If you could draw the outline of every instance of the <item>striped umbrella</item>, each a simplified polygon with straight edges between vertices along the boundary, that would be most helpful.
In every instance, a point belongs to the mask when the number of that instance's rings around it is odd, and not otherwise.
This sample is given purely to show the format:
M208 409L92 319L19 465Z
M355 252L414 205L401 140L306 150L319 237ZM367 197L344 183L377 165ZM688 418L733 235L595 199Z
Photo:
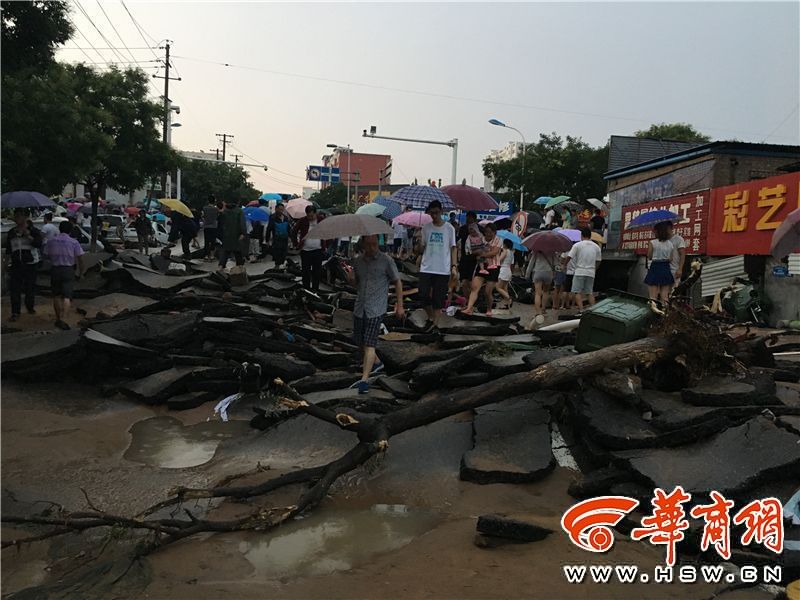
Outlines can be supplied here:
M389 196L379 196L375 198L374 203L385 207L385 210L381 216L386 219L391 220L403 213L403 206L394 200Z
M443 211L455 210L456 206L450 197L439 189L431 186L408 186L401 189L391 196L394 201L417 210L427 210L428 206L432 201L437 200L441 202Z

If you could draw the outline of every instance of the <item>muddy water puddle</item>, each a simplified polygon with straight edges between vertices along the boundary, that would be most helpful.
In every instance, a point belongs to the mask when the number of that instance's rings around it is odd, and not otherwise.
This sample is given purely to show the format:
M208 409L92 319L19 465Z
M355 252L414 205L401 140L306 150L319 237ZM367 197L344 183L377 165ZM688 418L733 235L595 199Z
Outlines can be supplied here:
M294 521L274 532L265 536L251 535L247 540L239 542L238 550L254 566L256 578L306 577L323 575L345 570L367 563L373 556L401 548L417 537L432 529L441 521L441 517L434 512L397 505L378 504L366 509L331 509L318 511L306 518Z
M204 422L185 427L182 422L172 417L153 417L135 423L130 430L131 442L124 454L125 460L166 468L186 468L201 465L212 459L219 445L223 440L251 431L247 421L231 421L227 422L213 421Z

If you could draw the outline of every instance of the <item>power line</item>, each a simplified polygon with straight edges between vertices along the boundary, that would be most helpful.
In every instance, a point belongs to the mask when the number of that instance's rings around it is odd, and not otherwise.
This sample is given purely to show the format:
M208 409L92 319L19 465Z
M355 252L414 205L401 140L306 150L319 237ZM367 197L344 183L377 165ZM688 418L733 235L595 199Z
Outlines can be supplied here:
M90 48L94 50L97 55L102 59L104 59L104 57L97 48L93 46L88 38L80 29L74 21L67 14L67 19L72 25L76 32L88 43ZM90 60L91 60L90 56L84 51L89 48L79 48L84 55ZM68 47L63 49L69 49Z
M93 46L89 47L83 47L72 46L68 47L63 47L59 49L64 50L86 50L90 49L97 50L122 50L122 48L116 46L102 47ZM143 47L131 47L125 46L125 50L151 50L156 47L147 46Z
M96 1L101 11L111 26L113 30L116 34L123 46L134 61L136 60L135 56L127 46L121 35L111 20L99 0Z
M93 20L88 13L81 4L79 0L74 0L75 4L85 17L98 33L103 40L107 43L117 57L120 58L121 62L125 62L125 58L114 48L110 41L103 33Z
M151 42L158 46L161 44L158 42L143 29L138 22L133 16L124 1L125 0L119 0L134 24L143 40L146 45L148 44L147 40L145 39L145 35L150 38Z
M794 107L784 119L765 137L760 142L763 143L777 131L798 109L800 107L800 103L794 105Z
M254 162L263 164L269 167L270 170L278 172L278 173L305 181L305 177L301 177L288 172L283 171L265 163L254 157L246 153L240 148L234 144L230 144L232 148L240 152L245 156Z
M520 108L564 114L626 121L638 123L650 123L652 119L629 117L567 110L528 104L507 102L488 99L460 96L449 94L399 88L375 84L322 77L230 63L176 55L176 58L220 66L249 70L282 76L365 88L386 91L444 99L516 108ZM756 133L732 130L724 128L705 126L700 125L702 129L739 133L754 136L762 135Z

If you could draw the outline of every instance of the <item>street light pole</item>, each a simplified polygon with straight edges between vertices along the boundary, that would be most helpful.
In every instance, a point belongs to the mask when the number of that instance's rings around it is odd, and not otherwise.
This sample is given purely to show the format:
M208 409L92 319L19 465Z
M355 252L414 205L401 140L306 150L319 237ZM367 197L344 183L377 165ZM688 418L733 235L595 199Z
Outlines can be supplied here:
M521 136L523 145L522 150L522 176L520 194L520 211L524 210L524 201L525 179L525 158L527 145L523 132L496 119L490 119L489 123L496 126L499 126L514 130Z
M451 184L455 185L457 182L457 164L458 142L457 138L447 141L439 141L420 139L407 138L377 135L373 130L369 133L364 129L362 137L367 137L377 139L383 139L397 141L401 141L439 145L443 145L451 147L453 151L452 158L451 180Z

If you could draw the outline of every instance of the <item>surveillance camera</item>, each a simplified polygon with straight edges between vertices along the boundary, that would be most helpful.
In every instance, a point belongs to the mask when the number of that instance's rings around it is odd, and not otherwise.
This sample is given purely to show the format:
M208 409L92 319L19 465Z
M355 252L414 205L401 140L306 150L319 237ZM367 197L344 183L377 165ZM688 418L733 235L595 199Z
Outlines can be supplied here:
M373 126L370 127L370 132L373 136L374 135L377 133L377 127L373 125Z
M363 136L367 136L367 131L365 128L363 131Z
M266 166L264 166L263 169L265 172L268 171L268 167Z
M180 106L176 105L172 105L172 110L173 110L177 113L175 114L180 114L181 110Z

